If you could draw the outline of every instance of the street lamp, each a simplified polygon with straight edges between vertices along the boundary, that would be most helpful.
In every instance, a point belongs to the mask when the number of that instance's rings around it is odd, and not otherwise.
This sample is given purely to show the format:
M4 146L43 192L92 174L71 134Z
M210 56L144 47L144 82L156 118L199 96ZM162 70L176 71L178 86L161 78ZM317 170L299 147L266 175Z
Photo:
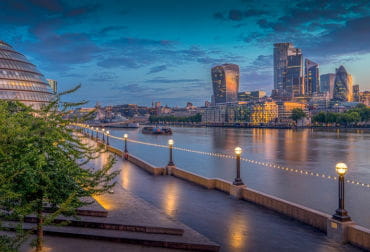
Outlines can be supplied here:
M128 134L125 134L123 135L124 139L124 144L125 142L124 147L124 159L126 160L128 159L128 155L127 144Z
M338 179L338 184L339 192L338 196L339 196L338 208L332 218L342 222L351 221L351 219L348 215L348 213L344 208L344 175L347 173L348 169L347 165L344 163L337 163L336 166L336 171L339 176Z
M168 166L175 166L174 162L173 161L173 149L174 141L173 139L169 139L168 141L169 149L169 161Z
M108 131L106 131L107 137L107 145L109 145L109 136L110 132Z
M235 179L233 183L233 184L237 186L244 185L244 184L241 178L240 177L240 156L242 152L242 149L240 147L236 147L234 150L236 155L236 164L237 174Z
M98 131L99 131L98 127L96 127L96 140L98 140Z
M102 140L104 144L105 142L105 130L103 127L102 132Z

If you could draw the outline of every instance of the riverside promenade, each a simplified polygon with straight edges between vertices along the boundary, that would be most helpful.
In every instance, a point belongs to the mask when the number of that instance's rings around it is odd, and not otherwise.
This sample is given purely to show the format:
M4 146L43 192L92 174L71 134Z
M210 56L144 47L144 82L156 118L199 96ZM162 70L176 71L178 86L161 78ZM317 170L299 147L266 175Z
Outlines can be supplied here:
M240 200L219 191L207 189L192 183L170 176L153 176L137 166L117 156L117 161L113 169L122 171L117 178L118 185L134 195L143 199L158 208L172 218L185 224L221 246L220 251L361 251L349 244L342 245L327 238L325 234L309 226L252 203ZM101 166L106 158L107 153L90 164L97 168ZM110 207L120 207L119 204Z

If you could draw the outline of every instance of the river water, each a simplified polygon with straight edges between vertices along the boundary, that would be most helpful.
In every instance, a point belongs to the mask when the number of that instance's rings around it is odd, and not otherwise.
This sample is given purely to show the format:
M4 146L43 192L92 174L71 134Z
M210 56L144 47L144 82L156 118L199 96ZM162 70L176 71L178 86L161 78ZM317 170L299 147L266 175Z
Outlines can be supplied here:
M110 129L112 135L121 137L126 132L131 139L157 144L167 145L167 141L172 137L175 142L175 146L204 152L233 154L235 146L240 146L243 150L242 157L257 161L278 165L289 169L288 171L258 164L247 162L241 162L241 176L244 183L249 187L329 214L333 214L338 205L337 194L337 180L330 179L326 176L335 176L335 164L340 161L347 163L349 169L346 179L358 181L360 185L346 183L345 207L354 221L360 225L370 227L370 188L361 185L361 183L370 184L370 131L351 129L329 130L307 129L298 130L284 129L253 129L231 128L202 128L172 127L173 136L149 135L141 134L141 129ZM177 167L211 178L221 178L232 182L235 177L235 160L178 150L174 150L174 161ZM164 167L168 162L168 149L128 142L129 152L159 167ZM116 139L110 139L111 145L123 149L123 142ZM303 174L295 172L295 169L303 170ZM321 175L325 173L325 179ZM317 172L321 176L316 176Z

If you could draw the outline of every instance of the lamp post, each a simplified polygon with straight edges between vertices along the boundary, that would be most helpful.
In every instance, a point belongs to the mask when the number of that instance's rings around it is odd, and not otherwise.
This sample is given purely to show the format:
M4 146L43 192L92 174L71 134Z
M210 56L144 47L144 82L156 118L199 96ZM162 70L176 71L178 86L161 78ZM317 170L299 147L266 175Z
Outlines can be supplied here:
M107 145L109 145L109 136L110 132L108 131L106 131L107 137L106 136Z
M93 139L93 137L94 127L90 127L91 135L91 139Z
M351 221L351 219L344 207L344 177L348 170L347 164L343 163L337 163L336 166L336 171L339 177L338 178L338 187L339 191L338 196L338 208L333 216L333 220L334 219L342 222Z
M123 135L124 139L124 159L127 160L128 160L128 155L127 144L128 134L125 134Z
M98 127L96 127L96 140L98 140L98 131L99 131Z
M240 147L236 147L234 150L236 155L236 169L237 169L236 173L236 177L233 183L233 185L240 186L240 185L244 185L244 184L241 178L240 177L240 156L242 152L242 149Z
M169 149L169 161L168 166L175 166L174 162L173 161L173 147L174 143L173 139L169 139L168 141Z
M104 144L105 142L105 130L103 127L102 132L102 140Z

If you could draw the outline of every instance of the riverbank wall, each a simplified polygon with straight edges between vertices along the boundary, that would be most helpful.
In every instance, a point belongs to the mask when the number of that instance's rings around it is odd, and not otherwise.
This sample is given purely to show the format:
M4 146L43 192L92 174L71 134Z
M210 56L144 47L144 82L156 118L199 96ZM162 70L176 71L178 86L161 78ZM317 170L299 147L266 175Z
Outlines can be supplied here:
M207 178L174 166L168 167L157 167L129 153L127 160L153 175L171 175L209 189L213 189L221 191L227 194L232 195L238 198L267 208L298 221L313 227L327 234L335 232L338 227L332 225L331 219L332 221L331 215L291 202L285 200L271 195L254 190L245 186L234 186L231 182L217 178ZM370 230L361 226L352 223L346 226L343 238L341 240L342 243L348 242L351 244L366 250L370 251ZM120 150L111 146L106 146L107 151L111 152L124 159L124 153Z

